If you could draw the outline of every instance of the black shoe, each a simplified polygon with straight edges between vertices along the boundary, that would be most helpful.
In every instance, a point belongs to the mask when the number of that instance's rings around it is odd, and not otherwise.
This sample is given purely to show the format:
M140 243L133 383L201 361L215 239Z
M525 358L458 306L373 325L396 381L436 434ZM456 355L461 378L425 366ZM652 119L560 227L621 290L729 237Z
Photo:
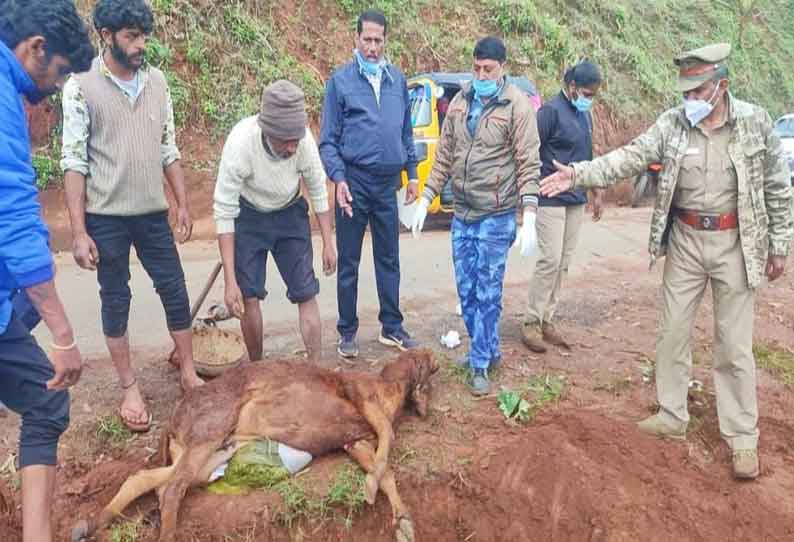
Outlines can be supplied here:
M359 348L355 334L351 334L340 337L337 350L340 356L347 358L356 358L359 354Z
M397 348L401 351L409 350L417 347L420 344L410 336L405 330L401 328L396 332L388 334L381 332L379 338L379 342L384 345Z

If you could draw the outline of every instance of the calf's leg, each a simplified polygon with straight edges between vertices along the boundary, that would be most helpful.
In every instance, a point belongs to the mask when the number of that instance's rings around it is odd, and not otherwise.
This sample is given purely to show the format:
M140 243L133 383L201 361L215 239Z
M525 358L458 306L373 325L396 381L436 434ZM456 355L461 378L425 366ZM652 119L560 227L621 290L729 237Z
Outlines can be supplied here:
M345 391L347 396L374 431L378 438L377 450L375 454L373 468L371 473L379 484L386 469L391 446L394 439L394 432L392 422L386 415L378 402L376 394L369 388L368 383L360 384L353 381L347 383Z
M187 490L190 486L206 483L206 479L200 481L199 477L208 461L219 446L221 442L209 442L193 448L186 449L174 467L174 472L160 494L161 528L159 542L169 542L173 541L177 532L177 524L179 508Z
M384 472L379 485L379 489L388 497L393 513L393 524L397 525L396 538L397 542L415 542L413 523L409 513L398 492L395 479L391 470L387 468ZM371 473L375 467L375 450L369 442L361 440L345 446L345 450L361 467L366 473ZM368 504L374 504L375 494L378 490L378 485L374 485L374 489L370 489L371 474L367 474L365 493L372 491L372 497L366 495Z
M140 471L126 480L114 498L100 513L97 519L81 520L73 527L72 536L73 542L77 542L86 538L105 526L116 516L120 515L126 507L140 496L165 484L173 474L174 467L162 467L158 468Z

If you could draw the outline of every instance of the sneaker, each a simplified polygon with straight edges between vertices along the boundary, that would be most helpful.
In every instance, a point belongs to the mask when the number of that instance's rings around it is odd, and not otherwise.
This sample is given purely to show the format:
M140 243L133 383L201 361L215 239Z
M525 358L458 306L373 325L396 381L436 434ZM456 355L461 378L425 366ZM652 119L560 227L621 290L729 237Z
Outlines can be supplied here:
M471 379L469 383L469 387L472 394L476 396L482 396L490 394L490 382L488 377L488 373L486 369L474 369L472 372Z
M658 414L649 417L637 424L640 431L647 434L659 437L680 440L685 440L686 436L686 429L681 430L677 430L671 427L660 418Z
M759 473L759 460L757 450L753 449L743 449L739 450L734 450L732 456L733 472L733 476L738 479L754 479L758 477Z
M523 323L521 332L522 338L522 343L531 351L535 353L546 353L547 348L543 341L543 335L540 324L536 323Z
M359 354L359 348L354 334L353 334L340 337L337 350L340 356L347 358L356 358Z
M420 344L410 336L405 330L401 328L397 331L389 334L382 332L379 337L379 342L384 345L397 348L401 351L406 351L415 348Z
M550 323L543 323L541 328L542 338L543 341L549 344L570 350L570 346L564 338L563 334L557 331L554 325Z

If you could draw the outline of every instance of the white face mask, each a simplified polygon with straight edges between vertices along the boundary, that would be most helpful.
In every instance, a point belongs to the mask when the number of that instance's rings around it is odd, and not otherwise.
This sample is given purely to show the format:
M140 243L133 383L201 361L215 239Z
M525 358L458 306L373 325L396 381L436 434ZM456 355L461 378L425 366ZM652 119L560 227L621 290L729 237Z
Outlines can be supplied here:
M685 115L693 127L710 115L714 108L712 101L716 95L719 88L719 82L711 97L708 101L697 99L689 100L684 98Z

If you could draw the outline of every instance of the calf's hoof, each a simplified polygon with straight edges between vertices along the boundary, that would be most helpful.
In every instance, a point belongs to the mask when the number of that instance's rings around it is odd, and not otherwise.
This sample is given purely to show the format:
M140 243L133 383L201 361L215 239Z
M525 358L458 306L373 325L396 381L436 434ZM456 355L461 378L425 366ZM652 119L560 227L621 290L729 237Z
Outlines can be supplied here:
M415 538L413 521L409 517L404 517L399 520L397 529L395 534L396 536L396 542L415 542Z
M370 505L372 505L375 503L376 497L379 487L379 482L373 474L367 474L365 478L364 489L364 494L366 502Z
M71 537L71 542L84 542L91 534L90 523L86 520L79 520L75 525L72 530Z

